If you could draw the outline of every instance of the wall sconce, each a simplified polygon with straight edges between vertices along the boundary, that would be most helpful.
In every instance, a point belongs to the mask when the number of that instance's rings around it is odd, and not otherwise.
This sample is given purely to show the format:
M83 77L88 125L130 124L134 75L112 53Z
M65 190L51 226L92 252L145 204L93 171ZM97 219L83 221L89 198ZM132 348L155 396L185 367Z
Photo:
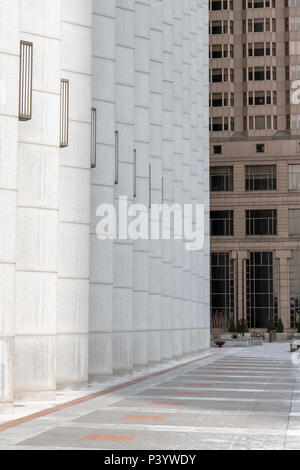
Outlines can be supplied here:
M133 198L136 198L137 194L137 180L136 182L137 174L137 166L136 168L137 162L137 153L136 149L134 149L134 153L133 170Z
M115 131L115 179L114 184L118 184L119 178L119 132L117 131Z
M32 85L33 63L33 43L25 41L20 41L20 67L19 90L19 120L23 121L32 120Z
M61 95L60 118L60 147L63 148L68 147L69 133L69 80L63 79L61 81Z
M151 169L151 165L149 165L149 209L151 209L152 203L152 199L151 195L152 196L151 192L152 180Z
M96 168L97 146L96 137L97 115L97 110L94 106L91 111L91 168Z

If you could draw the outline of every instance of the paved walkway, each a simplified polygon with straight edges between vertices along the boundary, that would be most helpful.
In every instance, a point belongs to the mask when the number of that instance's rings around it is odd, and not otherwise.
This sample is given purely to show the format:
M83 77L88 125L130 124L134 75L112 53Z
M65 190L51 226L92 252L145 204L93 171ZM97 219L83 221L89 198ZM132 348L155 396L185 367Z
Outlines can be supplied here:
M300 449L300 356L289 353L289 343L277 344L266 344L262 347L222 350L218 354L118 390L74 405L1 431L0 425L0 449L73 449L148 450L257 449ZM293 362L291 358L299 358L299 363Z

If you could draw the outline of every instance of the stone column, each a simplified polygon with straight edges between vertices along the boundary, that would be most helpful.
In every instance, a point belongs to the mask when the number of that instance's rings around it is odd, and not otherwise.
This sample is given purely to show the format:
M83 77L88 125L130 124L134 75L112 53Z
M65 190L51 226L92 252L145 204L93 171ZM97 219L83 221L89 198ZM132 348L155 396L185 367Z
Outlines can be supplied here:
M118 0L116 11L116 72L115 91L116 95L115 112L115 124L119 137L119 147L118 182L115 186L115 203L118 215L119 197L125 195L128 199L128 207L133 201L133 178L134 122L134 2L123 2ZM117 239L114 244L114 279L113 302L113 369L115 373L125 373L132 370L132 329L133 293L133 244L131 240L125 239Z
M134 96L135 103L134 116L135 127L134 130L134 146L136 150L136 197L133 202L143 204L148 208L149 144L150 144L149 127L150 105L150 69L149 65L150 47L150 6L137 1L135 3L135 38L134 61L134 81L135 85ZM133 286L133 367L139 367L146 366L148 362L148 304L149 282L149 240L139 240L134 242Z
M173 45L174 23L173 12L174 2L163 1L163 66L162 70L163 86L163 145L162 149L163 201L166 204L172 206L173 202L173 117L174 110L173 95ZM162 240L162 258L163 262L162 273L162 359L169 360L173 358L173 334L172 330L174 306L173 295L173 244L172 240ZM171 224L171 237L173 232Z
M88 343L89 321L89 279L90 215L90 184L91 150L90 136L91 132L91 101L92 71L91 66L92 44L92 0L77 0L75 4L73 0L62 0L62 59L61 78L69 80L70 92L69 147L60 149L59 190L59 253L57 332L57 389L86 389L88 378Z
M201 87L198 87L198 132L194 134L193 141L193 150L196 150L195 145L197 141L197 168L198 182L197 192L199 204L204 204L205 210L205 242L203 250L197 255L198 268L198 350L205 350L209 348L210 330L210 251L209 231L210 223L209 164L209 134L208 130L209 116L209 110L208 99L209 89L208 76L206 72L209 66L208 52L208 43L209 39L208 32L209 11L207 3L201 0L197 0L197 12L193 18L194 25L197 29L197 58L193 59L193 64L191 72L191 76L196 79L198 84L201 83Z
M89 371L90 381L96 382L113 373L112 350L113 277L114 255L113 248L114 240L98 240L96 233L97 224L99 220L96 216L97 207L102 203L114 205L114 174L115 152L115 104L116 46L116 0L94 0L93 5L93 104L97 110L97 165L92 171L91 217L92 222L91 229L91 251L90 255L91 265L90 306Z
M173 102L174 106L173 135L173 164L174 172L173 185L174 203L182 203L183 198L182 191L182 182L183 144L182 140L183 124L183 98L182 47L182 37L183 23L182 2L174 2L173 13L174 28L173 35ZM180 357L183 353L183 286L183 246L181 240L174 240L173 244L174 248L173 280L174 298L173 325L173 356Z
M31 2L21 0L21 39L33 43L33 91L32 120L19 123L18 176L17 211L15 336L14 363L14 397L18 400L51 400L55 398L56 390L56 324L57 266L58 251L57 247L58 219L58 190L60 91L61 18L61 0L51 2Z
M162 157L162 54L162 45L163 41L162 26L162 1L156 0L150 3L150 152L151 178L151 200L153 204L161 204L161 199ZM149 362L161 362L161 354L162 341L161 331L162 327L162 244L161 240L151 240L149 245L150 249L149 270L148 325L148 344Z
M279 287L279 295L278 304L279 308L278 315L281 319L285 330L290 330L291 326L290 317L290 260L293 256L292 251L290 250L277 250L274 256L278 261L279 265L278 269Z
M1 229L0 234L0 415L13 412L13 366L14 344L15 271L16 254L15 250L16 232L16 205L18 134L19 59L19 36L20 4L19 0L14 0L7 2L1 2L0 7L0 132L0 222Z

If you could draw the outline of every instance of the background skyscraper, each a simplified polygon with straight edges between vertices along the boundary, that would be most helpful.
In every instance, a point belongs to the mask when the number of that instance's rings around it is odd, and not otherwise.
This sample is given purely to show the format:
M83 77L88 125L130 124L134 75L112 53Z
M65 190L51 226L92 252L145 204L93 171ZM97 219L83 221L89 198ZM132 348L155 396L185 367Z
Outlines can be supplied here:
M264 331L270 321L274 321L276 325L281 317L286 332L291 332L295 326L300 309L300 119L298 99L300 72L300 3L296 0L210 0L210 98L211 172L211 272L212 276L211 307L212 316L224 312L238 320L242 318L243 312L252 331Z

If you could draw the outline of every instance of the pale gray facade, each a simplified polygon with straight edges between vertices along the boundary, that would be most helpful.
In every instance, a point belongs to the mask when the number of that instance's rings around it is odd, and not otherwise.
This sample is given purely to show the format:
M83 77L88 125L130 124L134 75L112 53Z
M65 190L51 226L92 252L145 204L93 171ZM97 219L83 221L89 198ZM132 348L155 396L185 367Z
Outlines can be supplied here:
M198 0L93 0L53 0L49 2L22 0L2 0L0 7L0 385L0 414L12 411L14 400L53 400L58 389L81 389L112 374L119 374L207 349L209 345L209 250L208 221L209 214L208 49L208 3ZM207 227L204 251L186 252L183 242L114 240L100 241L96 234L96 211L99 203L116 204L120 195L134 202L149 204L149 195L153 202L205 203ZM32 115L24 120L19 120L20 68L20 40L32 50ZM91 108L97 115L96 141L97 159L96 168L91 168ZM67 120L68 135L62 134L62 78L69 89L68 111L63 118ZM116 131L118 136L118 184L115 184ZM133 197L134 177L134 155L136 155L136 198Z

